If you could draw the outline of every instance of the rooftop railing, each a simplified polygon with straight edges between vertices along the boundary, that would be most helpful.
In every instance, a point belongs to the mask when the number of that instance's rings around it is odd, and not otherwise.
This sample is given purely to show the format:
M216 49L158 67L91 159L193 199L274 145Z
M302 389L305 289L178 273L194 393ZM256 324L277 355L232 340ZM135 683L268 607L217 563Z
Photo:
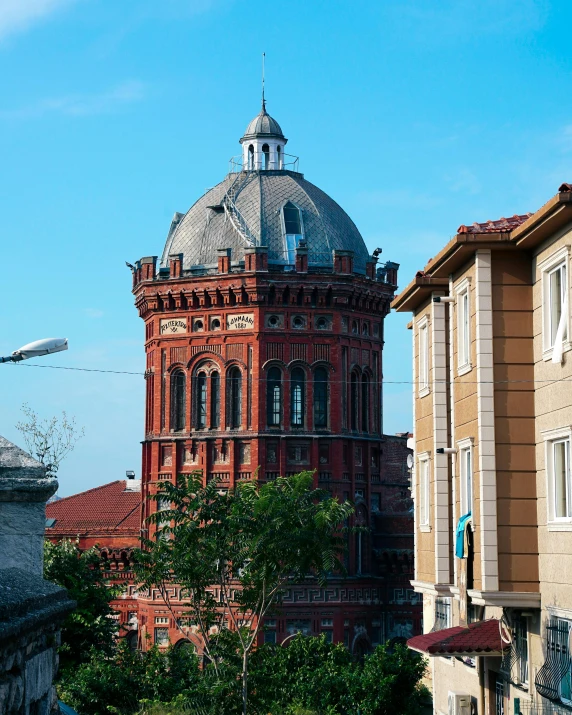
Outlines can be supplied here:
M299 157L283 153L277 162L263 156L261 160L244 163L242 154L232 157L229 161L229 173L238 173L244 171L288 170L295 172L299 172Z

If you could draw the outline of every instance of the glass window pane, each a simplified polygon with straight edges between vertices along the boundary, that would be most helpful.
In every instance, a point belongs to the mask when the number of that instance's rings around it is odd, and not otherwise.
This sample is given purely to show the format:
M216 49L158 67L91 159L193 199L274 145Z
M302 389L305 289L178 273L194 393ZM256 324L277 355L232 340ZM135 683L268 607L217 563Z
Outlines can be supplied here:
M292 426L303 426L304 420L304 373L302 369L296 368L291 375L291 422Z
M281 373L279 369L275 367L270 369L268 373L267 390L267 421L270 426L279 426L281 421L282 403L282 394Z
M550 346L554 345L557 331L561 315L562 307L562 298L563 292L561 267L549 273L549 288L550 310L550 316L549 320L550 326Z
M200 372L197 377L196 391L197 401L197 419L196 424L197 428L202 429L206 427L207 415L207 380L205 372Z
M283 209L285 229L285 234L294 234L298 235L302 233L301 226L300 211L295 205L290 202L287 202Z
M554 485L555 518L566 518L569 514L567 485L568 477L568 441L562 441L553 443L553 463Z
M314 374L314 428L326 428L328 423L327 419L328 405L328 377L325 368L317 368Z
M220 375L216 372L211 375L211 426L216 429L220 426Z

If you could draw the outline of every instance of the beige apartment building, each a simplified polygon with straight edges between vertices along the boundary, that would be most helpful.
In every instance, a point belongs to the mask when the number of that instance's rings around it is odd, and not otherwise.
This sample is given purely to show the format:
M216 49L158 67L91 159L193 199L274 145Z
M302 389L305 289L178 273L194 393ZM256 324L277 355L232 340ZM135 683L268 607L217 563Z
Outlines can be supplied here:
M393 302L393 309L412 312L415 457L412 484L415 507L415 590L423 595L424 635L409 640L409 646L428 656L435 713L446 715L506 715L514 713L569 713L572 709L572 483L570 463L572 432L572 349L569 305L572 250L572 185L563 184L556 195L536 213L458 228L457 234Z

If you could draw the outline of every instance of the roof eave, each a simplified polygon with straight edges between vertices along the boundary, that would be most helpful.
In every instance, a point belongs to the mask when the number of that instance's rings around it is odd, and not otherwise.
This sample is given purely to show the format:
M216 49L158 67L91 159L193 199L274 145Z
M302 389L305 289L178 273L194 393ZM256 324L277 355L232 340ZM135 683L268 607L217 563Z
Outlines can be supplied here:
M416 276L412 282L405 288L403 292L395 297L391 304L391 308L399 312L403 312L413 310L430 296L433 291L440 290L442 291L448 289L448 278L435 278L432 276Z
M511 238L519 249L532 249L555 233L558 229L572 221L572 192L559 192L525 222L511 233Z

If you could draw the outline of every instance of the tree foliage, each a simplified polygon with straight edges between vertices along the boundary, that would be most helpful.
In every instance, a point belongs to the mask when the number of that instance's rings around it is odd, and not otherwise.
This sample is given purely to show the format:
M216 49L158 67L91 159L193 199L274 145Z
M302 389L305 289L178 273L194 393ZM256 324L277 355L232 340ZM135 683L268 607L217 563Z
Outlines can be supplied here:
M401 646L391 650L381 646L361 661L354 660L344 645L326 643L324 637L304 637L299 635L285 646L265 645L255 650L251 658L248 715L418 715L423 694L419 684L425 666L420 656ZM74 673L68 672L60 688L60 697L84 715L101 715L112 712L121 715L173 715L183 713L191 715L234 715L242 712L242 696L240 684L241 661L232 642L228 640L229 658L224 660L224 674L216 673L212 664L199 671L195 655L176 648L170 648L163 654L154 647L145 653L133 653L122 643L113 659L100 658L96 653ZM219 640L219 656L225 650Z
M41 419L26 402L22 407L25 419L16 424L16 428L22 433L28 452L36 459L45 466L48 475L55 476L63 459L74 449L77 441L83 437L85 432L83 427L79 428L76 424L75 417L69 418L64 410L60 419L56 416L49 418Z
M116 585L109 585L104 578L98 550L94 548L81 552L77 541L63 540L57 543L45 542L44 551L44 578L66 588L70 597L77 602L77 607L66 619L62 628L62 644L60 648L61 669L71 668L89 659L91 649L95 648L105 656L113 653L117 628L115 621L109 617L114 613L109 602L117 597L121 589Z
M219 641L229 627L236 635L235 642L241 661L243 712L246 713L248 690L248 659L257 641L264 616L279 604L286 587L311 578L321 586L332 572L343 573L344 524L353 512L350 502L340 503L323 490L313 488L313 473L302 473L260 485L255 482L240 483L233 491L222 491L214 480L203 486L200 474L181 475L176 484L164 482L155 498L160 508L149 520L157 529L156 539L147 539L138 558L137 575L147 588L158 587L172 612L168 592L173 582L179 584L188 599L188 616L198 627L206 652L216 673L220 677L220 660L215 656Z
M161 703L172 703L179 696L180 709L175 712L182 712L188 695L197 691L200 676L197 657L188 649L169 649L163 654L154 646L144 653L132 651L125 640L120 640L112 657L107 657L95 649L90 652L87 660L76 670L69 670L65 672L58 688L58 697L84 715L102 715L115 712L119 715L133 715L142 709L160 711Z

